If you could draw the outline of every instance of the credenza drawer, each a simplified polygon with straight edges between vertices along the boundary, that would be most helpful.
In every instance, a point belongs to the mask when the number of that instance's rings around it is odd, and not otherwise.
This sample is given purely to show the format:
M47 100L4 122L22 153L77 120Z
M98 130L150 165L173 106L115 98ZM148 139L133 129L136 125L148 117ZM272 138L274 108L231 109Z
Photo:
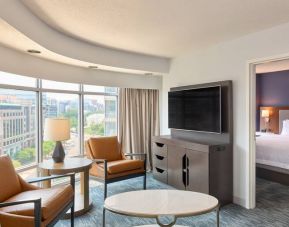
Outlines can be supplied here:
M162 143L157 142L153 142L153 153L164 157L167 157L167 145Z
M162 156L157 154L153 154L153 166L156 167L166 170L167 170L167 157Z
M167 183L167 171L163 169L156 167L154 167L153 174L154 178L165 183Z

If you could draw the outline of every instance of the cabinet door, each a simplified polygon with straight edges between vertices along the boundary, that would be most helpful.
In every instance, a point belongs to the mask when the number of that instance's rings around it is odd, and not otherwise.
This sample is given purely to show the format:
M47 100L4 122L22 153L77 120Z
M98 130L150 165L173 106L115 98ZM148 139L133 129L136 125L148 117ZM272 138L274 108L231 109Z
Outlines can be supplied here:
M186 151L184 148L176 147L178 146L169 145L168 148L168 184L178 189L185 190L185 185L183 179L183 158L185 155Z
M188 190L205 193L209 194L209 153L205 152L186 149L186 153L188 160L187 166L187 170L189 175L187 185L187 190Z

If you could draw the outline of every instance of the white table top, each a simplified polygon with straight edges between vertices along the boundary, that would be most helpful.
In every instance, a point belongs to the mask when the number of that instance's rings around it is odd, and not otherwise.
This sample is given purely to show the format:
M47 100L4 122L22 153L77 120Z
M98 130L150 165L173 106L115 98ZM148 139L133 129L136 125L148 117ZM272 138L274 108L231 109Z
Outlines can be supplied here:
M189 191L175 190L141 190L137 191L127 192L111 196L106 199L104 206L106 209L116 213L132 216L154 218L164 215L164 216L168 216L172 215L178 217L192 216L212 211L214 209L218 206L218 200L214 197L206 194Z

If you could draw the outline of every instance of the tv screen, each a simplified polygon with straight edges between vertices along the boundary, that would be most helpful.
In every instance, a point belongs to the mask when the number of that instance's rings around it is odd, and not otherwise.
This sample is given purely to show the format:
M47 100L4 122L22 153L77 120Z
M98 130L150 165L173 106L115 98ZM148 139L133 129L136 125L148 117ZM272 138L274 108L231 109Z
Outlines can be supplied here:
M221 133L221 86L216 86L214 87L200 88L187 90L173 91L169 92L169 128L199 131L212 132L217 133Z

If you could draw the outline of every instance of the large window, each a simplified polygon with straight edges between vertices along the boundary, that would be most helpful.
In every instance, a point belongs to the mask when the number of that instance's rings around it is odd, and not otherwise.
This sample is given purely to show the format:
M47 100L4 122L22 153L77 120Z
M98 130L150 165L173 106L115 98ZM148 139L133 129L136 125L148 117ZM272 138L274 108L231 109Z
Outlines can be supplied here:
M8 154L12 158L14 166L18 168L35 163L37 159L36 144L36 92L5 89L0 89L0 154Z
M12 158L14 166L21 172L21 175L29 177L36 174L36 164L44 159L51 158L55 143L52 141L43 141L43 133L45 119L58 117L70 119L70 140L62 142L67 156L74 156L84 154L84 140L92 136L117 135L117 102L118 88L108 87L51 81L38 79L0 72L0 155L7 154Z
M43 121L44 123L46 118L54 118L58 117L63 118L68 118L70 121L70 140L63 142L64 148L67 156L75 156L80 154L79 131L79 118L80 114L79 103L79 94L54 93L46 92L42 92L42 105ZM52 148L56 144L52 141L43 141L43 156L45 159L50 157L53 150Z
M84 98L84 137L86 141L89 137L102 136L109 136L117 134L117 100L115 96L91 95L85 95Z

